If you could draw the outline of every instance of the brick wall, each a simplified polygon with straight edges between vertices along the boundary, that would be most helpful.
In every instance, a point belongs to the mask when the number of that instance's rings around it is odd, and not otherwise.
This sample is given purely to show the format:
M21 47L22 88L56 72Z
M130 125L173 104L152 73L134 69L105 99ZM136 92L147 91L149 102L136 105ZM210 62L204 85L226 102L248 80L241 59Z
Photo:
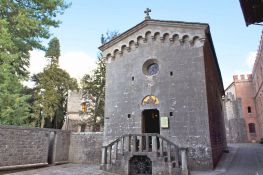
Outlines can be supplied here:
M71 141L69 155L69 161L73 163L93 164L99 164L101 159L101 149L102 145L103 135L101 132L95 132L93 133L89 132L85 132L83 133L72 133L71 136Z
M241 98L242 104L242 111L246 125L246 130L248 138L248 141L252 142L260 139L258 131L259 131L259 127L256 110L256 106L254 98L254 88L251 75L250 74L246 76L245 75L235 76L233 76L236 94L237 98ZM256 128L256 133L250 133L249 130L249 126L247 126L251 123L255 124ZM248 107L250 107L250 112L248 111Z
M258 132L258 138L262 138L263 136L263 98L262 94L263 88L263 33L262 33L260 42L256 57L256 58L253 69L252 74L254 90L255 90L255 96L254 96L256 104L257 116L258 121L258 125L257 130L258 128L257 134Z

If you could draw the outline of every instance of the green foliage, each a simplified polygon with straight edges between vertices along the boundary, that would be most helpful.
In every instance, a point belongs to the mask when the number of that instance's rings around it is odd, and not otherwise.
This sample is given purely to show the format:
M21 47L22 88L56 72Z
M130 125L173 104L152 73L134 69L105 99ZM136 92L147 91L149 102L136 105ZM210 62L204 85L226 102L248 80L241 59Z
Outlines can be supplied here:
M35 99L33 106L34 113L36 117L39 121L41 128L46 127L57 128L61 128L63 123L66 112L67 104L68 91L73 90L78 88L77 82L75 79L71 78L69 74L65 71L58 67L58 64L52 64L58 60L57 53L60 53L60 48L56 46L57 51L51 52L49 54L49 58L51 58L49 65L45 68L43 72L33 76L33 80L36 84L35 93L34 95ZM52 50L49 48L53 47L52 42L50 42L48 50ZM59 42L57 39L57 43L59 47Z
M22 88L23 88L19 80L16 75L12 72L12 66L5 64L1 65L0 66L0 118L0 124L22 125L25 125L28 117L29 117L29 111L30 107L27 102L30 96L22 95L21 96Z
M260 143L261 144L263 144L263 138L261 138Z
M103 125L104 108L105 88L105 71L106 73L105 60L100 57L99 56L97 64L97 68L94 70L92 75L86 75L82 78L81 83L81 87L83 91L84 94L88 94L94 97L94 105L95 103L94 109L92 108L90 113L91 117L88 124L93 127L93 131L96 131L97 127L98 129L102 123Z
M46 52L45 56L48 58L51 58L51 65L58 65L58 60L60 56L60 44L58 38L54 37L56 38L51 39L51 41L49 43L49 47Z
M63 14L64 10L69 6L64 0L0 0L0 20L4 21L7 25L1 26L1 30L8 31L11 40L14 47L10 47L6 48L4 52L8 54L17 54L18 58L16 65L15 65L17 73L26 76L26 68L29 64L29 51L34 48L43 49L45 48L41 44L41 38L47 39L50 37L49 28L52 27L59 27L60 21L53 19L59 14ZM0 61L1 62L2 57Z
M3 124L18 124L16 125L28 124L30 116L30 107L27 101L30 99L30 95L23 95L23 85L20 83L28 77L28 73L26 69L29 64L29 51L35 48L40 49L45 49L41 44L41 39L46 39L50 37L49 28L59 26L60 21L54 19L58 14L62 14L69 5L63 0L1 0L0 3L0 123Z
M119 32L117 31L107 31L105 35L103 33L101 36L101 44L104 44L108 42L119 35Z
M105 82L106 66L105 59L103 59L101 52L98 56L97 66L96 68L91 75L86 74L82 79L81 82L81 88L84 94L88 94L95 98L94 103L95 104L94 109L90 109L90 113L91 117L87 124L92 127L93 131L97 131L98 128L103 125L104 121L104 116L105 96ZM101 37L101 43L104 44L114 38L114 37L118 36L118 32L114 31L112 32L107 32L105 36L103 34Z
M23 86L20 82L19 77L16 73L16 68L19 59L18 54L14 53L9 53L8 50L18 50L12 41L11 36L9 32L7 27L8 23L4 20L0 20L0 59L0 124L9 124L22 125L26 123L26 119L29 115L29 105L26 103L29 97L21 94Z

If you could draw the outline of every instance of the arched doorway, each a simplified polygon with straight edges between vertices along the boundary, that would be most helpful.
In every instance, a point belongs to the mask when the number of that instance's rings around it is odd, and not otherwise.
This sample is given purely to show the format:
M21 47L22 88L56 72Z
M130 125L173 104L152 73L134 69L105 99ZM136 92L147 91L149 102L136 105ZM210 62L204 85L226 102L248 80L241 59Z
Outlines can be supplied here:
M141 104L144 110L142 112L142 133L156 133L160 134L160 123L159 110L157 109L160 102L158 98L156 96L152 95L148 95L144 97Z
M147 109L142 111L142 133L156 133L160 134L160 123L159 110L155 109Z

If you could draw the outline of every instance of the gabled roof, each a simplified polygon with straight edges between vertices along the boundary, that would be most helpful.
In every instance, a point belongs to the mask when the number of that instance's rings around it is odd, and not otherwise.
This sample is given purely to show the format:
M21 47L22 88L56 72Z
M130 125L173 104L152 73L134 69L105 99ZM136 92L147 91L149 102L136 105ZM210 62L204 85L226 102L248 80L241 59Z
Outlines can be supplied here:
M118 36L113 38L113 39L104 44L99 47L100 50L103 51L108 48L122 40L128 36L132 34L146 26L149 25L167 26L168 25L172 26L176 26L196 28L201 28L210 30L209 29L209 24L205 23L189 22L177 21L161 20L147 19L129 29Z
M224 88L221 73L218 62L211 36L209 24L206 23L192 22L174 21L147 19L129 29L118 36L114 38L106 43L99 47L100 50L103 51L112 46L116 44L124 39L129 36L148 25L165 26L171 26L184 28L199 29L203 29L205 32L206 36L208 40L211 45L212 49L213 56L214 60L215 58L216 68L218 72L220 84L219 86L221 94L224 95Z

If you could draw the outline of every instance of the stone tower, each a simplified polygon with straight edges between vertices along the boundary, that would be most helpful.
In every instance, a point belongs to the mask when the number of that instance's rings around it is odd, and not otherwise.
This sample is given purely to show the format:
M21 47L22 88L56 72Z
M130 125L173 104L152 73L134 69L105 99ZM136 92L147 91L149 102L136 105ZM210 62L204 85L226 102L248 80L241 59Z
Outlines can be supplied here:
M106 72L106 91L104 137L104 150L103 155L109 155L103 158L102 163L108 166L104 169L114 172L122 171L123 174L137 174L131 170L134 157L145 155L144 165L156 168L153 172L170 173L165 172L166 164L158 163L159 159L149 154L148 150L155 150L157 156L166 155L165 162L170 159L172 167L181 166L183 160L174 161L170 154L170 146L174 144L187 149L188 169L211 169L216 165L226 146L222 105L222 98L224 91L221 75L208 24L155 20L148 18L100 47L104 57L107 61ZM118 162L118 152L121 151L123 158ZM163 141L167 143L167 151L163 151ZM114 169L114 163L122 168ZM114 153L116 161L108 161L114 157ZM158 140L147 141L156 137ZM126 136L128 141L128 149L126 142Z
M255 91L256 87L254 87L253 80L253 76L252 74L249 74L245 75L234 75L233 78L233 83L231 83L225 91L226 94L230 94L233 96L233 100L240 100L241 103L240 108L232 113L227 113L226 118L227 116L228 120L232 118L236 118L235 115L239 115L242 116L242 120L245 120L237 127L244 127L244 134L239 134L239 136L243 135L247 138L241 140L243 141L241 142L255 142L260 139L260 125L258 121L259 117L258 119L256 108L256 107L260 105L256 105ZM226 129L230 129L234 130L234 133L238 133L236 130L237 126L229 126L229 128L226 124Z

